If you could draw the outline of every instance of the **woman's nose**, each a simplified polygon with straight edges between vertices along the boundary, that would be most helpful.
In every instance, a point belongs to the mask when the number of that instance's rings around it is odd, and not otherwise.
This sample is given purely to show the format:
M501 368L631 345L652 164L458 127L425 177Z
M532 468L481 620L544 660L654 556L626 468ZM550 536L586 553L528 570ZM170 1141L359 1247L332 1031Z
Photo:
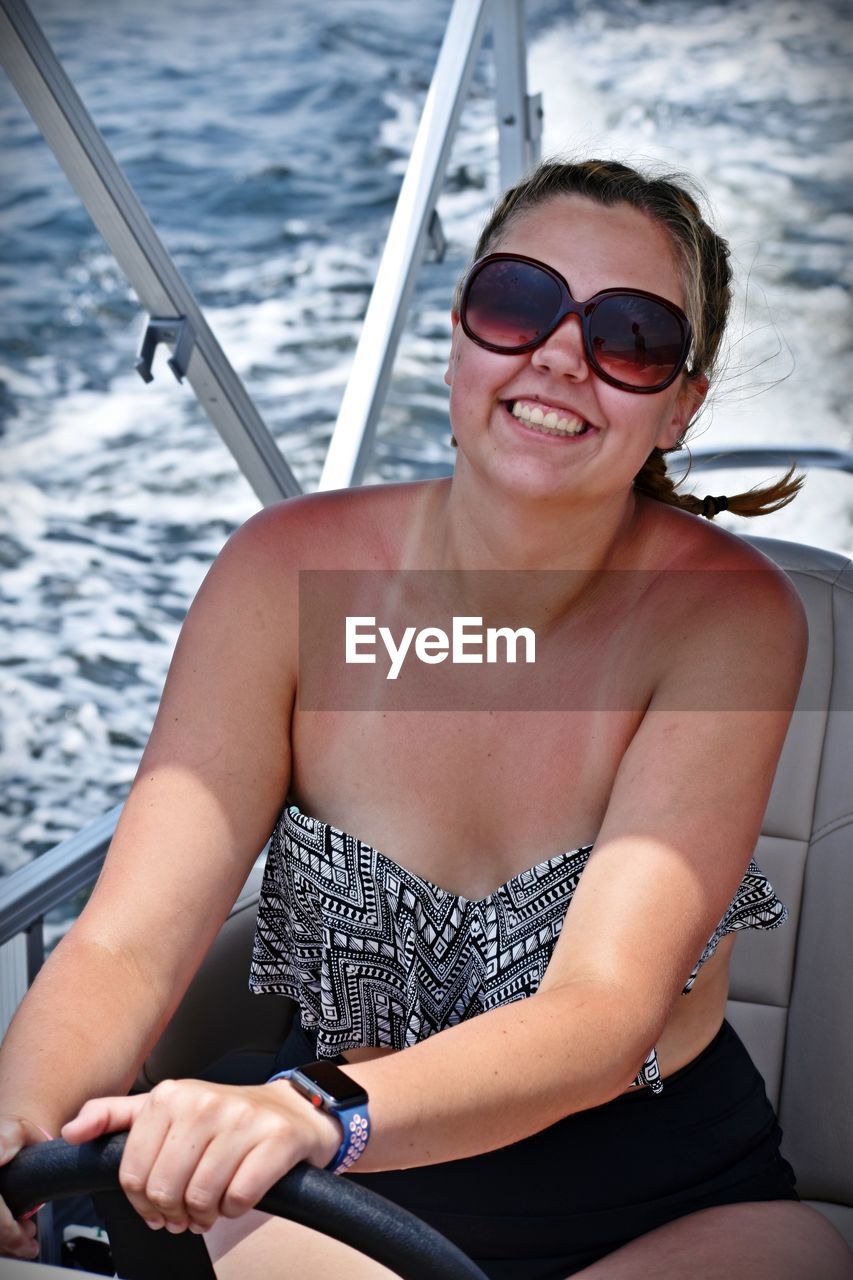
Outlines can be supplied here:
M584 347L581 319L577 316L572 315L566 317L540 346L534 349L531 355L531 361L536 367L560 375L580 379L586 378L589 374L589 368Z

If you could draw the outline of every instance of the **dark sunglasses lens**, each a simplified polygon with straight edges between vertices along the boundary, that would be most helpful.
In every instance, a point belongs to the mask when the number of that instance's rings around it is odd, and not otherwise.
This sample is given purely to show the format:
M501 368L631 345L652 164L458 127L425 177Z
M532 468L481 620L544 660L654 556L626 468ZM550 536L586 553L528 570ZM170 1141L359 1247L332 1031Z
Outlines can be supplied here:
M559 284L548 274L532 264L508 260L488 263L476 274L468 290L465 312L466 323L476 337L496 347L511 351L535 342L545 333L560 309L561 291Z
M684 329L679 317L653 300L629 295L617 295L603 300L596 305L590 324L590 337L595 358L603 372L619 381L635 387L652 388L665 382L677 367L682 356L684 341Z

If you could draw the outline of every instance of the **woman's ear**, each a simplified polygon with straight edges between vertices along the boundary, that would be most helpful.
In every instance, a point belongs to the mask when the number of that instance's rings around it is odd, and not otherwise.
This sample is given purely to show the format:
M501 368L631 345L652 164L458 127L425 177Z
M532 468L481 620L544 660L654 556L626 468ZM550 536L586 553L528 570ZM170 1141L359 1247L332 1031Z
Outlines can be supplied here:
M459 323L459 313L454 308L451 312L452 335L448 363L444 376L444 380L447 386L452 386L454 367L458 358L458 352L460 336L462 332Z
M705 400L709 387L709 379L704 375L696 375L684 379L675 402L671 418L667 424L662 428L657 441L657 446L663 450L672 449L683 435L695 415Z

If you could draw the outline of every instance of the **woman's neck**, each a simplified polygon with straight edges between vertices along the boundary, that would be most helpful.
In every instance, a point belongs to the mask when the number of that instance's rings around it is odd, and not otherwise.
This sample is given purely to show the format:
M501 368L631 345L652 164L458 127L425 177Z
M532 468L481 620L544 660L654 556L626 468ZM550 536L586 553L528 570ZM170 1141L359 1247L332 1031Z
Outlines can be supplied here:
M456 475L434 495L436 504L429 533L429 558L433 567L458 570L475 569L529 570L564 569L592 573L619 566L621 550L630 539L634 549L632 560L636 565L636 536L642 509L633 490L586 500L546 501L539 498L501 494L499 500L469 472L466 476Z

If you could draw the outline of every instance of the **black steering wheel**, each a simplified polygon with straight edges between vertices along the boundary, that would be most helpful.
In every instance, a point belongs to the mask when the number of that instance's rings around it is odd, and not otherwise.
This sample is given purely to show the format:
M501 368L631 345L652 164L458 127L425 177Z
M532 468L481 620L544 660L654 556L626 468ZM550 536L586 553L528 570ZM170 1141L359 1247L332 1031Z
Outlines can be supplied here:
M482 1270L455 1245L410 1212L347 1179L301 1162L270 1188L256 1206L264 1212L281 1216L323 1233L357 1249L407 1280L487 1280ZM120 1133L75 1146L58 1139L24 1148L9 1164L0 1169L0 1194L17 1218L44 1200L105 1191L123 1197L117 1177L127 1134ZM167 1250L193 1250L193 1276L216 1278L201 1237L186 1233L151 1232L135 1214L131 1216L163 1252L164 1264L158 1271L163 1275ZM121 1273L128 1280L150 1280L152 1272L146 1262L143 1270L128 1271L123 1263ZM183 1263L179 1273L190 1275Z

